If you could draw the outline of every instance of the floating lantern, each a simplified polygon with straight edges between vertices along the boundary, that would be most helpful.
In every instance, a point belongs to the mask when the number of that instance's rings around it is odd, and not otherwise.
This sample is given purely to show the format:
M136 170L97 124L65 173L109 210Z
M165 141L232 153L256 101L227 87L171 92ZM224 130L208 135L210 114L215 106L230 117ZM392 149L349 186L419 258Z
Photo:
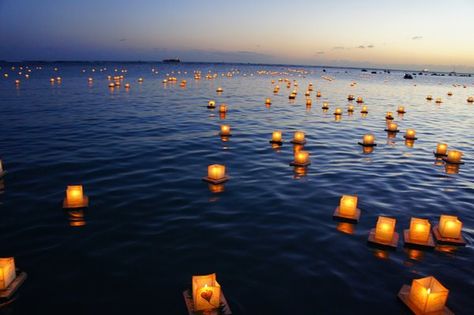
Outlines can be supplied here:
M429 247L434 247L433 239L430 232L431 226L428 220L424 219L416 218L411 218L410 224L410 228L404 231L404 240L406 245L413 245Z
M271 105L271 103L272 103L270 98L266 98L265 103L265 105Z
M340 200L340 205L334 210L333 218L345 220L353 221L357 222L360 217L360 209L357 208L358 200L358 196L347 195L343 195Z
M221 288L219 284L216 280L216 274L209 274L211 275L195 276L192 277L192 294L194 307L194 311L201 311L210 310L214 309L219 308L221 301Z
M395 231L396 219L382 216L379 216L377 221L376 228L371 230L369 236L368 242L371 243L380 245L393 247L397 247L399 236Z
M20 81L21 80L17 79L16 78L15 83L17 86L20 85Z
M276 86L273 91L274 95L275 94L279 93L279 86Z
M422 278L414 279L411 286L404 284L398 294L398 296L407 307L415 314L455 314L445 306L449 292L437 279L432 276Z
M219 184L224 182L228 180L228 176L226 174L226 167L223 165L217 164L213 164L208 166L208 176L203 178L203 180L214 184Z
M93 78L91 77L89 77L88 80L89 83L92 83L93 82Z
M221 104L219 108L219 113L226 113L227 111L227 105L223 104Z
M363 114L367 114L368 112L368 107L367 106L363 106L361 110L362 115Z
M307 98L306 101L306 106L311 106L312 104L312 100L309 98Z
M308 89L305 93L306 98L307 97L310 96L310 92Z
M324 110L328 110L329 109L329 105L328 102L323 102L322 109Z
M110 88L114 88L115 87L115 83L111 82L112 83L109 83L108 87Z
M447 163L454 164L463 164L465 163L461 161L463 153L461 151L455 150L451 150L447 152L447 157L442 159Z
M223 92L223 88L222 87L218 87L216 90L217 93L222 93Z
M316 96L316 97L320 98L318 97L321 97L321 92L319 91L317 91Z
M349 94L347 98L349 101L353 101L355 99L354 95L350 94Z
M354 111L354 106L353 105L349 105L347 110L349 113L353 113Z
M282 145L282 132L280 131L273 131L272 136L272 140L271 138L270 143L280 145Z
M63 208L69 208L67 209L76 208L83 208L88 207L89 200L88 197L83 194L83 186L81 185L68 185L67 188L66 192L66 196L63 202Z
M127 83L124 85L125 89L130 89L130 86L132 86L128 83Z
M296 98L296 94L292 93L289 95L289 99L292 100L294 100Z
M220 136L223 137L227 137L231 136L230 130L230 126L228 125L221 125L220 128Z
M392 112L387 112L386 115L386 120L392 120L394 119L393 114Z
M167 79L163 79L162 83L165 84L169 83L168 82L168 80Z
M340 108L336 108L334 114L334 115L339 116L343 115L342 114L342 109Z
M289 164L292 166L294 166L305 167L311 164L309 158L309 152L307 151L300 150L294 153L294 161Z
M387 128L385 130L386 132L393 133L397 133L399 132L398 127L399 126L395 123L393 122L389 122L391 123L388 123Z
M291 143L296 144L306 144L305 135L305 133L301 131L296 131L294 134L293 141L292 139Z
M472 96L471 96L467 98L467 102L469 103L473 103L474 101L474 97Z
M438 143L435 152L433 152L436 157L443 157L447 156L447 151L448 145L444 143Z
M363 140L362 142L358 142L358 144L363 146L366 147L373 147L377 145L375 142L375 136L372 134L366 134L363 136Z
M440 98L436 98L435 103L439 104L442 103L442 99Z
M61 83L62 79L62 78L58 76L56 79L58 82L59 83Z
M15 279L16 277L16 273L15 262L13 257L8 257L10 258L0 258L0 291L5 290L6 290Z
M418 138L416 136L416 131L413 129L407 129L405 134L404 137L405 139L410 140L417 140Z
M397 113L401 114L405 114L406 113L405 108L404 106L398 106Z
M452 96L453 94L450 90L447 94L448 96Z
M182 80L180 83L180 87L186 87L187 83L187 81L186 80Z
M50 78L50 83L54 83L55 82L55 78Z
M432 95L428 95L426 98L426 100L430 101L434 99L433 98Z
M138 77L138 82L141 83L145 80L141 77L139 79Z
M363 98L359 96L359 98L358 96L356 102L359 103L364 103Z
M462 235L462 228L463 224L456 216L446 215L441 215L440 217L439 224L433 227L433 233L437 242L440 244L452 245L465 246L466 242Z
M208 101L208 103L207 108L212 109L216 108L215 107L215 103L216 104L214 100L212 100Z

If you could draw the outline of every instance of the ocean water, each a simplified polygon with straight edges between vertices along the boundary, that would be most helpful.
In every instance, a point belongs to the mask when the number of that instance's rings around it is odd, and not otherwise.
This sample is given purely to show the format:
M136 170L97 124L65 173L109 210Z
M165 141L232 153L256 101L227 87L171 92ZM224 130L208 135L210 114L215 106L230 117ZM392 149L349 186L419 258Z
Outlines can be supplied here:
M39 69L30 64L30 79L21 78L21 85L15 87L18 69L0 69L0 157L8 173L0 183L0 257L15 256L17 266L29 274L16 302L1 310L0 314L187 314L181 292L191 287L191 275L216 272L233 314L410 314L397 297L400 287L416 278L433 275L450 290L448 305L457 315L474 313L474 171L474 106L465 100L474 93L474 78L443 76L416 76L414 80L403 80L403 72L369 74L356 69L328 69L304 67L203 64L157 64L48 64ZM380 214L397 218L397 233L407 229L411 217L428 218L434 225L441 214L455 214L464 222L463 234L469 245L460 248L440 247L430 251L405 249L401 239L397 251L383 251L367 245L367 236ZM342 224L331 218L342 194L358 194L361 217L358 225ZM303 172L287 165L293 158L292 133L297 130L305 131L312 164ZM65 211L61 204L68 184L82 184L91 204L84 211ZM453 171L436 161L432 153L438 142L448 142L449 148L463 151L465 164ZM212 163L226 164L230 178L218 194L201 180ZM352 116L346 114L348 93L363 97L370 113L363 118L358 104ZM392 110L401 131L395 138L387 138L384 115ZM378 146L367 155L357 143L365 133L374 133ZM291 90L277 78L287 78L299 82L298 96L294 102L287 100ZM225 118L205 106L210 99L229 105ZM276 150L269 143L273 129L283 131L284 145ZM126 75L121 87L109 90L107 75ZM407 127L416 129L418 140L408 147L402 136ZM218 135L220 124L230 124L233 136L224 142ZM304 92L311 81L314 85L311 108L306 108ZM168 73L178 78L178 84L161 83ZM442 105L425 100L427 94L444 99ZM337 106L345 111L338 122L332 113ZM399 117L395 111L398 105L404 105L408 113ZM62 83L50 84L49 77L62 76ZM282 87L274 96L272 78ZM207 72L219 74L214 80L205 80ZM193 71L202 71L202 80L194 80ZM329 102L330 111L322 112L321 102ZM273 100L269 108L263 103L267 96ZM178 86L181 79L188 79L186 88ZM224 92L217 96L216 87L223 86ZM128 81L132 87L127 91L122 85ZM318 89L323 97L314 97Z

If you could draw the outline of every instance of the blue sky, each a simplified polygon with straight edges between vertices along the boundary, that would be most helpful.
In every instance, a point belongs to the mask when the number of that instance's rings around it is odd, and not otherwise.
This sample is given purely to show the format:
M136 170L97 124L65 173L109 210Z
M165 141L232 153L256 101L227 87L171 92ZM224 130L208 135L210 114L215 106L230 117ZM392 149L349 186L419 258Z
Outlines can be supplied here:
M0 0L0 59L15 60L29 59L56 60L158 60L175 56L187 61L210 61L288 63L332 65L425 68L451 70L455 65L457 70L474 71L474 43L471 36L474 30L474 1L464 0L444 1L440 0L384 1L363 0L355 1L267 1L235 1L184 0L166 1L136 0L132 1L116 0L84 0L80 1L64 0Z

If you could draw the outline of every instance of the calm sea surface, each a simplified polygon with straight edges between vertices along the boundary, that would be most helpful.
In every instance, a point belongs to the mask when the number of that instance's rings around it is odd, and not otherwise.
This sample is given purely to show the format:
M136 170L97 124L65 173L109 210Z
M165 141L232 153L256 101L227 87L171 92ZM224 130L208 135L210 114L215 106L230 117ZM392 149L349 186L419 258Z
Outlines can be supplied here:
M307 73L295 72L297 67L194 64L167 65L159 64L47 65L40 70L32 66L29 80L22 76L19 88L14 85L18 70L0 69L0 158L9 172L0 184L0 257L15 256L17 265L30 276L20 291L19 299L0 314L186 314L182 291L191 287L191 275L215 272L234 314L409 314L396 295L403 284L410 284L412 279L432 275L450 290L448 305L457 314L474 314L474 267L474 107L465 100L474 93L474 78L421 76L404 81L402 72L370 74L358 70L306 68ZM379 215L395 217L399 234L408 227L411 216L428 218L434 225L441 214L456 214L463 222L468 247L415 251L405 249L401 240L397 251L385 252L368 246L366 240ZM358 225L339 224L331 218L342 194L358 194L362 215ZM287 164L293 159L293 147L289 142L295 130L305 130L312 163L304 175ZM432 153L438 142L448 142L449 148L463 150L465 164L454 174L447 174L443 164L436 163ZM67 184L82 184L91 204L84 212L62 210L62 201ZM213 193L202 179L210 163L226 164L230 178L221 193ZM394 117L402 132L390 140L385 132L385 111L395 111L398 105L406 105L407 114ZM346 114L348 93L363 97L370 113L362 118L359 104L351 117ZM375 134L378 145L371 154L364 154L357 142L368 132ZM288 101L290 90L278 77L299 81L299 93L295 102ZM273 130L282 129L285 142L278 151L268 144ZM229 105L225 118L205 107L210 99ZM415 128L418 138L412 147L406 146L402 134L407 128ZM107 75L126 75L121 87L109 90ZM233 136L225 143L218 135L220 124L231 125ZM305 107L304 92L311 81L314 85L312 108ZM444 98L441 106L425 100L427 94ZM162 84L167 74L178 77L178 84ZM336 106L345 110L341 120L336 122L333 113ZM50 84L49 77L62 76L62 84ZM321 108L322 101L330 102L330 110L324 114ZM273 96L272 78L282 89ZM205 80L208 71L219 74L215 80ZM192 77L195 70L203 71L199 82ZM181 79L188 79L186 89L178 86ZM271 107L263 105L266 97L273 98ZM260 74L260 69L283 74ZM225 90L220 96L215 93L219 85ZM122 86L127 82L132 83L129 92ZM232 79L221 75L233 71ZM94 84L88 84L87 77L94 77ZM318 89L323 97L314 97Z

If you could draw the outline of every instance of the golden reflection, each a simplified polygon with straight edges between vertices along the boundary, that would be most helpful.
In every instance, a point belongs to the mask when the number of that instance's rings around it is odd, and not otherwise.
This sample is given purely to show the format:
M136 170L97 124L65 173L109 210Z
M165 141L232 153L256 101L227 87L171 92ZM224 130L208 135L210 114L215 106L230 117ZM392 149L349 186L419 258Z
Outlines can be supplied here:
M434 165L439 166L441 166L445 164L441 157L436 157L434 163Z
M276 151L277 152L281 152L281 145L277 143L271 143L271 145L272 149Z
M294 179L298 179L306 176L307 174L307 167L295 166L294 169Z
M224 112L219 112L219 117L221 120L226 119L226 113Z
M379 259L384 260L390 259L389 258L389 252L387 250L375 249L373 252L374 256Z
M213 184L209 183L208 186L210 192L215 193L220 193L224 192L224 184Z
M298 144L294 144L293 147L293 152L296 153L304 149L304 145Z
M337 123L338 122L342 120L342 115L334 115L334 119Z
M446 174L458 174L460 170L460 165L458 164L452 164L446 163L445 166L445 170Z
M452 255L454 255L458 248L458 246L448 245L437 245L435 248L436 251L441 252L445 254Z
M69 216L69 225L72 227L81 227L86 225L86 222L84 216L84 211L81 209L77 209L79 210L71 210L67 211Z
M364 154L368 154L373 153L375 147L369 146L362 146L363 152Z
M424 252L420 250L411 248L405 248L405 251L409 259L417 261L421 261L424 257Z
M366 118L368 114L366 113L361 113L361 117L364 118Z
M387 132L387 139L392 139L396 138L397 133L395 132L389 132L391 131Z
M405 144L406 146L411 148L414 147L415 140L409 139L405 139Z
M351 235L355 233L355 224L350 223L346 222L338 222L337 226L336 227L337 230L345 234L349 234Z

